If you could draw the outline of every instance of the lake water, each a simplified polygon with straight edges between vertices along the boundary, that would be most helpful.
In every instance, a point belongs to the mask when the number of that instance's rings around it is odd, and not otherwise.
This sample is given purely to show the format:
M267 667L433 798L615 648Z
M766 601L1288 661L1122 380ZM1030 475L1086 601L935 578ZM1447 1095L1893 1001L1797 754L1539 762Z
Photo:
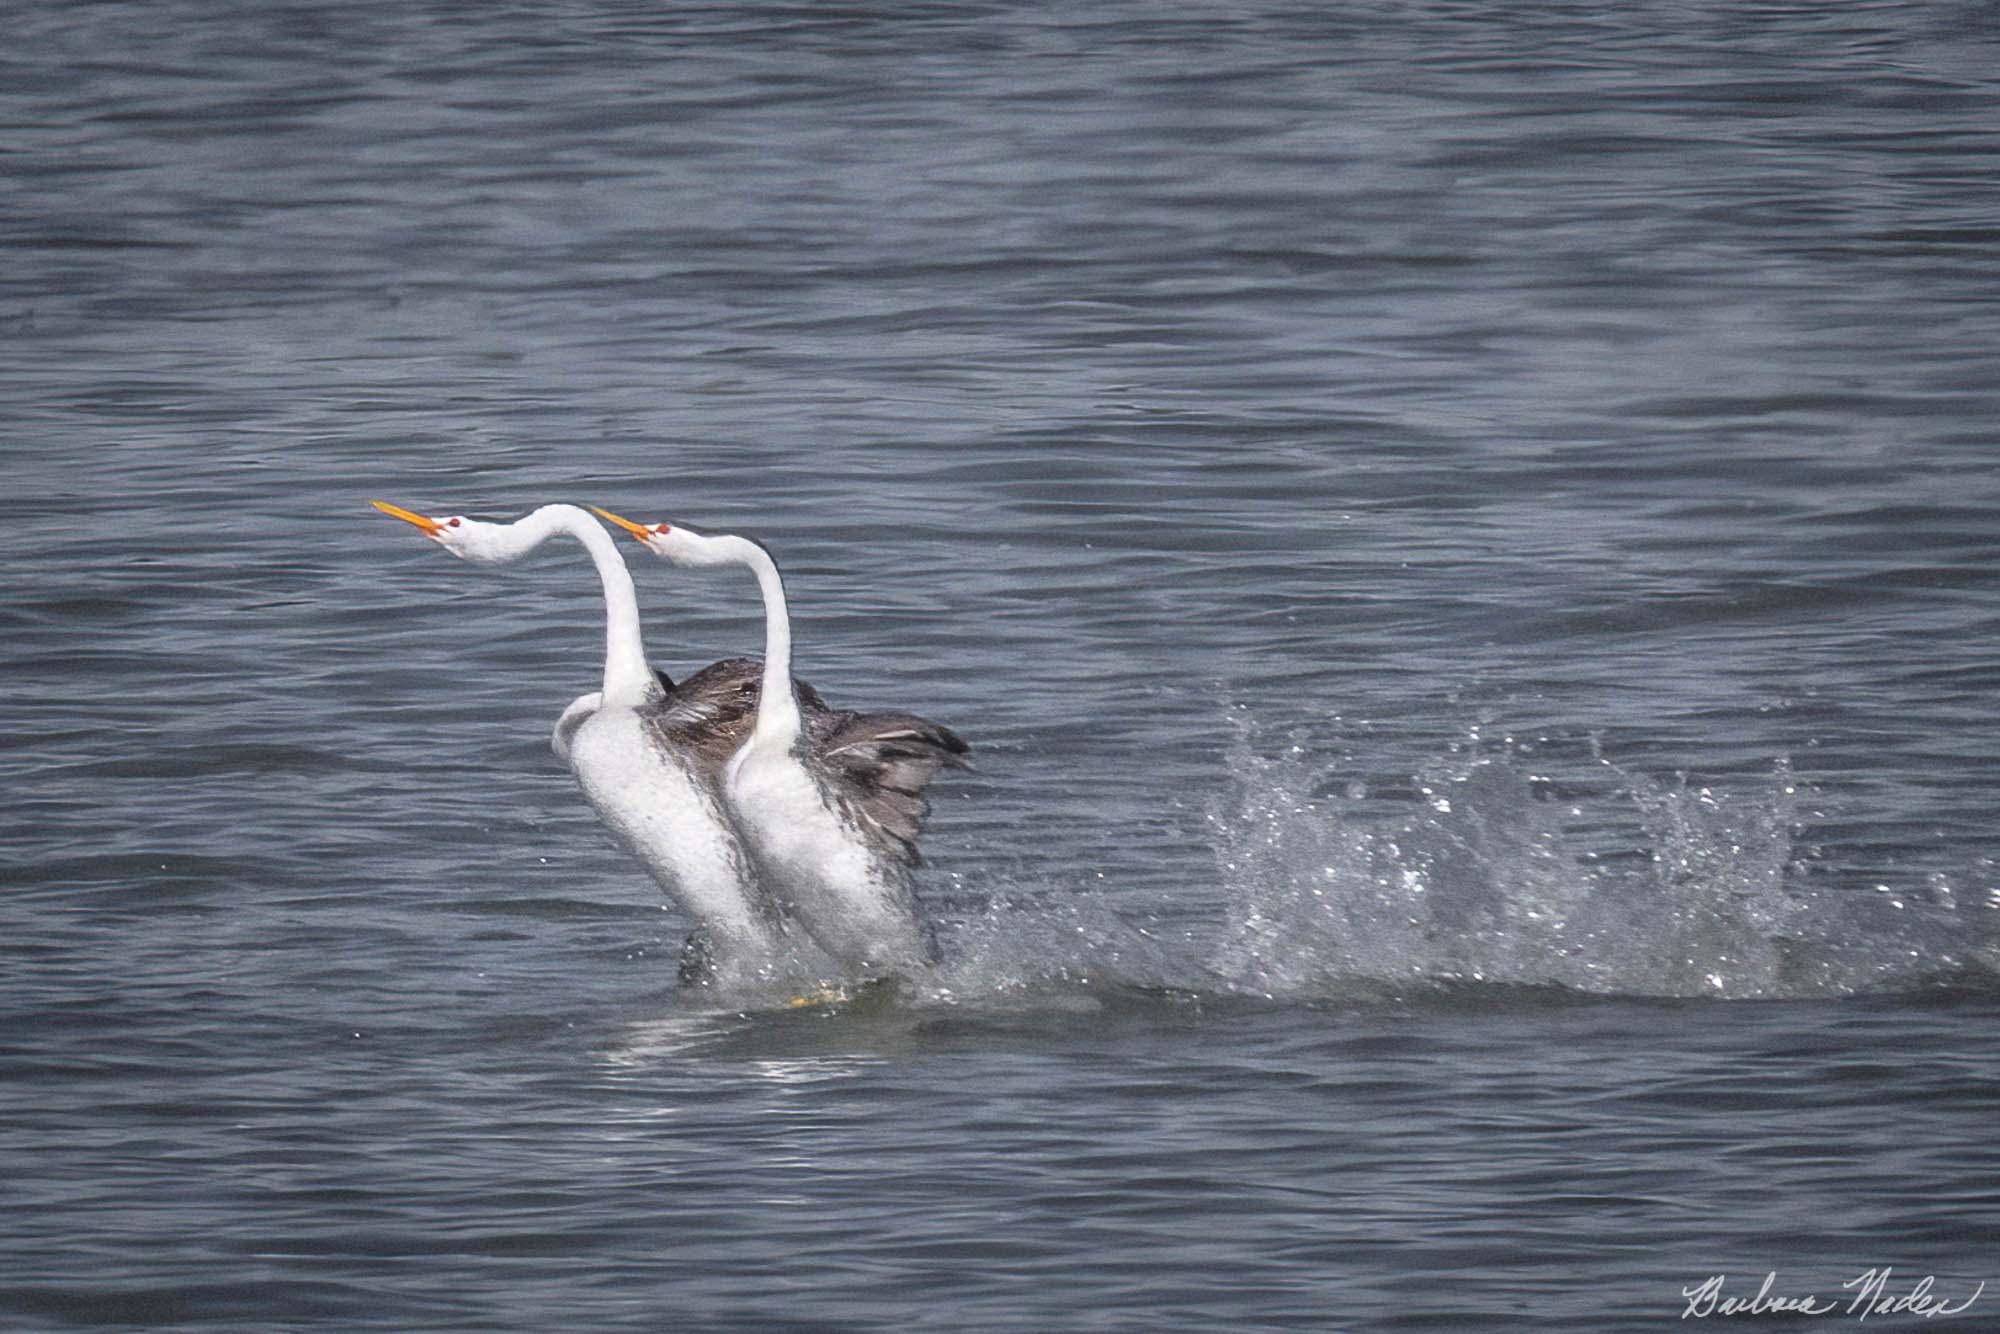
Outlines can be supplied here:
M1722 1295L1839 1305L1800 1327L1845 1327L1855 1304L1928 1294L1946 1315L1869 1307L1868 1329L2000 1322L2000 20L1988 3L717 5L28 2L0 58L0 1320L7 1328L1646 1330ZM947 961L938 977L895 998L716 1009L675 978L686 921L604 836L546 735L561 707L595 687L603 613L572 546L504 571L475 568L369 508L513 517L542 502L590 503L764 539L789 579L801 668L836 704L911 709L949 723L975 745L976 773L942 783L921 891ZM761 643L748 578L635 563L657 665L680 673Z

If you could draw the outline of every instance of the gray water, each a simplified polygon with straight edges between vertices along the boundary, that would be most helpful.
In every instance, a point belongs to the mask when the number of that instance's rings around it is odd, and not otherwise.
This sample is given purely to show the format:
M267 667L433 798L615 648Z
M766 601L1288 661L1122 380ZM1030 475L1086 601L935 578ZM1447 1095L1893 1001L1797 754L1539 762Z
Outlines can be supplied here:
M1678 1325L1703 1280L1841 1305L1801 1327L1845 1327L1865 1271L1966 1309L1939 1322L1878 1310L1868 1328L2000 1321L1996 686L2000 686L2000 20L1990 4L799 5L31 3L11 7L0 71L0 434L7 580L0 588L0 1318L8 1328L1613 1330ZM787 569L805 675L839 705L915 709L964 733L979 767L939 786L921 895L948 957L926 986L809 1010L709 1004L674 978L685 920L603 834L545 741L556 713L598 673L602 616L589 566L568 546L503 572L462 565L366 507L370 499L502 519L557 499L762 538ZM655 663L677 674L761 643L750 581L635 561Z

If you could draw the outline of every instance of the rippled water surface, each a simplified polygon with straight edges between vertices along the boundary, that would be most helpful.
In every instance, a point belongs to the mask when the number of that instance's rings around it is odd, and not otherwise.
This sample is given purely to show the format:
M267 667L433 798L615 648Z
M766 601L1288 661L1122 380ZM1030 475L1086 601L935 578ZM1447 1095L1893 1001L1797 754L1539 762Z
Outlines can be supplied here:
M666 1329L746 1328L1615 1330L1678 1323L1701 1281L1849 1304L1871 1268L1895 1298L1928 1276L1968 1329L2000 1321L1996 629L2000 629L2000 22L1984 4L782 6L34 3L14 7L0 70L0 429L0 668L0 1319L11 1328ZM371 498L502 519L559 499L761 537L788 571L804 674L841 705L917 709L967 736L979 768L939 786L922 892L947 960L922 986L796 1011L779 994L721 1008L675 981L685 920L609 841L546 745L549 725L600 669L602 608L573 547L501 571L460 564L366 507ZM761 642L748 578L637 565L654 660L676 674Z

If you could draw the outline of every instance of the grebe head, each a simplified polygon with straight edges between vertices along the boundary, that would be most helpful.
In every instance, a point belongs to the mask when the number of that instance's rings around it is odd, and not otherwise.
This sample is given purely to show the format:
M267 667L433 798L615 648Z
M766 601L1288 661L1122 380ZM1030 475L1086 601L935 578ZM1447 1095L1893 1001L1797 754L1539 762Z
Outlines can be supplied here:
M430 517L378 500L371 500L371 504L382 512L416 526L428 537L458 557L476 563L497 563L515 558L519 553L508 540L504 525L483 522L462 516Z
M681 566L701 566L734 563L741 558L727 547L730 539L706 537L691 530L664 522L649 524L636 523L594 506L593 510L602 518L626 531L655 555Z

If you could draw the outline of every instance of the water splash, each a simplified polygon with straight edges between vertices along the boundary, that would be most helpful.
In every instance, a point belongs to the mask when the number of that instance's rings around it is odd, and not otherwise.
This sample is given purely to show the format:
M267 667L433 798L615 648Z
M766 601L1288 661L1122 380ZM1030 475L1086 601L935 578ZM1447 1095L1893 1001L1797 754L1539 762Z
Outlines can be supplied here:
M1994 922L1968 923L1949 887L1931 888L1924 911L1899 911L1888 920L1852 892L1810 884L1794 851L1801 788L1782 761L1756 790L1734 792L1634 775L1599 757L1583 781L1555 782L1506 753L1487 753L1476 743L1418 776L1413 803L1373 800L1357 786L1323 797L1309 757L1297 749L1275 758L1257 753L1243 724L1228 759L1233 792L1207 815L1228 906L1226 927L1211 966L1229 989L1276 998L1305 999L1464 983L1558 988L1603 995L1739 998L1830 996L1922 985L1941 976L1991 976L1997 962Z
M976 913L958 921L949 936L947 961L925 989L927 1000L944 1003L1047 1005L1059 997L1072 1006L1083 997L1121 992L1197 992L1212 989L1214 982L1183 933L1167 931L1119 911L1103 895L1081 892L1017 892L993 897Z
M1596 753L1566 764L1473 738L1403 783L1328 783L1306 747L1262 753L1242 716L1225 759L1227 794L1203 815L1214 867L1191 867L1183 902L1163 906L1057 871L989 871L984 883L935 895L946 961L926 975L846 995L807 959L776 960L730 986L682 987L680 1007L716 1013L788 1013L797 997L836 996L802 1013L896 1026L944 1013L1075 1015L1182 1003L1371 1001L1522 987L1594 996L1741 999L1810 998L2000 984L2000 890L2000 866L1985 861L1959 886L1942 874L1904 890L1846 884L1815 866L1797 831L1812 797L1783 762L1733 790L1631 773Z

